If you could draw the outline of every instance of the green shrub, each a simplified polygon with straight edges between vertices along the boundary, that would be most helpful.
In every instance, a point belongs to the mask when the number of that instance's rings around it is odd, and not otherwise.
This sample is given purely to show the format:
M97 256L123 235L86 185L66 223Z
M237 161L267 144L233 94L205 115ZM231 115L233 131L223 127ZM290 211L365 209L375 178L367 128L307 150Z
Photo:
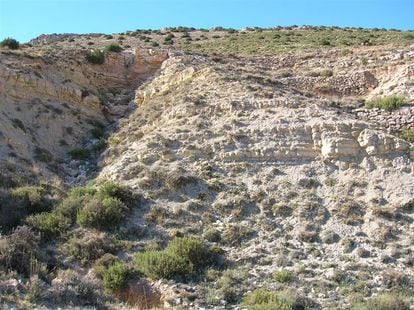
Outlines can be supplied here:
M70 196L65 199L58 205L54 211L57 217L64 218L68 219L71 223L75 222L78 211L82 208L85 199L80 197L72 197Z
M124 217L129 209L133 207L140 198L136 195L127 187L110 182L107 182L98 188L90 186L80 187L73 188L69 193L68 197L63 200L56 208L54 212L57 217L66 219L71 223L76 221L83 226L99 228L108 228L118 224Z
M19 205L26 210L28 214L30 214L47 211L51 209L52 205L52 201L47 197L47 191L43 187L37 186L28 186L24 187L19 187L11 190L12 197L15 201L15 204Z
M389 96L381 98L377 98L370 101L366 103L366 107L369 108L379 108L384 110L391 111L396 109L402 106L405 100L404 96L400 96L392 95L393 96Z
M199 240L194 238L186 237L175 237L170 243L164 251L147 251L137 255L135 262L136 262L138 269L146 275L154 279L158 279L162 278L171 279L179 277L186 279L197 273L201 272L208 266L216 262L218 255L221 254L210 249Z
M173 256L175 256L185 260L188 264L189 268L192 272L195 271L200 270L204 268L211 263L211 253L209 249L199 240L195 238L187 237L176 237L171 241L166 249L166 252Z
M98 190L94 187L90 186L79 186L81 187L76 187L72 189L69 193L69 197L76 198L78 198L88 196L92 196L96 194Z
M0 232L6 233L23 222L22 221L29 215L51 210L52 202L48 197L48 193L43 187L30 187L20 187L9 190L0 189Z
M70 155L72 159L80 160L87 159L90 155L90 153L88 149L84 148L75 148L70 151L69 150L69 155Z
M119 290L125 287L127 283L128 278L130 274L130 270L124 263L120 262L116 262L111 265L105 270L104 270L102 275L104 286L107 291L114 292Z
M283 294L277 292L273 292L266 290L259 289L251 292L246 295L243 300L243 304L249 309L260 310L274 309L283 310L293 310L295 305L294 301L284 297Z
M105 60L105 56L104 53L100 50L95 50L86 55L86 60L91 63L94 64L103 64Z
M404 296L400 294L396 293L382 293L377 296L369 299L364 302L359 303L353 306L355 310L410 310L410 305L408 299Z
M120 185L113 182L106 182L100 186L98 193L101 197L109 197L116 198L120 200L126 205L130 208L133 207L140 198L140 197L134 194L131 190L131 189L125 186Z
M3 47L8 47L10 49L14 49L12 50L18 49L20 45L18 41L12 38L7 38L0 42L0 46Z
M70 227L71 223L70 219L63 217L58 216L54 213L43 212L45 213L41 213L29 216L26 220L27 224L31 227L37 231L41 232L45 238L50 239L54 237L59 236L65 232Z
M57 217L68 219L72 223L76 221L77 214L80 209L85 205L87 201L91 200L97 192L97 188L90 186L86 186L82 187L76 187L71 190L66 198L58 205L54 211Z
M186 277L191 271L189 264L183 258L172 255L164 251L147 251L137 255L135 259L135 263L139 271L140 271L145 275L155 280L162 279L160 278L169 279L174 279L178 277Z
M414 129L403 129L402 131L401 129L400 136L401 138L411 143L414 143Z
M107 51L119 53L120 52L123 50L121 46L117 43L112 43L108 45L107 44L106 49Z
M127 213L128 209L124 203L118 199L110 197L101 198L95 197L85 203L83 208L78 211L77 216L77 223L82 226L89 227L105 229L109 229L117 226L123 220Z
M283 269L283 270L275 272L273 275L273 279L278 282L281 283L286 283L291 281L292 279L292 273L289 271L285 269Z

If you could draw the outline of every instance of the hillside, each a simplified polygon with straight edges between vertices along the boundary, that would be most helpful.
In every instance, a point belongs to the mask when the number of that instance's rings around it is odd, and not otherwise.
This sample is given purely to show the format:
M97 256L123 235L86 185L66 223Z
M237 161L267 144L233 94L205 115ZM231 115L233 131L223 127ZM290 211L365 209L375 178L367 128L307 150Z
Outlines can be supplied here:
M115 35L44 35L13 51L4 47L0 50L0 98L1 102L0 149L1 186L0 295L4 308L90 307L94 308L273 309L407 309L414 304L414 222L414 71L413 32L305 27L236 30L220 28L208 31L180 27L153 31L131 31Z

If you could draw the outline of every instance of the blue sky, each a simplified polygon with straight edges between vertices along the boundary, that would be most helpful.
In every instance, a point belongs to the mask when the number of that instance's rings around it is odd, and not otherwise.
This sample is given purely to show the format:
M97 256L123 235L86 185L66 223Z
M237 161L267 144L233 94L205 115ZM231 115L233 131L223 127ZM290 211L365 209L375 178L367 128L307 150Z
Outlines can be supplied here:
M24 42L43 33L86 33L90 32L109 33L114 33L138 29L155 29L171 26L188 26L200 28L208 28L219 26L237 28L258 26L265 27L293 25L326 25L407 29L414 29L414 0L117 0L0 0L0 39L10 36Z

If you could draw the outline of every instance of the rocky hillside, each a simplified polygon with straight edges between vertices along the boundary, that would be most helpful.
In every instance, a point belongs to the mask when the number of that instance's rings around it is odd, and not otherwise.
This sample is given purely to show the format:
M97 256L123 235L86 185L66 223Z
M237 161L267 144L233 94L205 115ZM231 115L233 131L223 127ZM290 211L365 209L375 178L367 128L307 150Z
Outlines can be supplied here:
M414 305L414 218L414 46L408 42L411 33L353 30L357 43L345 44L331 33L348 35L347 30L328 29L329 44L315 45L316 29L287 29L243 32L218 29L211 31L174 29L168 32L122 33L123 48L106 48L101 63L90 63L92 52L82 48L82 43L102 50L111 39L107 36L56 35L39 38L18 51L2 50L0 66L1 132L0 159L2 166L1 213L11 218L15 226L2 222L3 235L0 241L0 261L4 264L0 276L0 293L4 307L40 308L71 307L119 308L248 309L408 309ZM265 55L261 52L253 55L245 49L226 53L217 50L225 38L236 43L239 35L263 41L263 50L267 51L276 43L267 41L269 37L278 40L293 31L290 48ZM165 35L191 42L173 42L169 51L159 47ZM25 209L19 219L10 216L12 202ZM194 53L202 48L192 43L202 33L205 37L204 54ZM371 39L361 46L360 39L366 36ZM142 34L154 44L142 43ZM386 39L393 44L376 46ZM17 240L32 240L29 246ZM31 255L29 259L15 252Z
M149 54L147 50L131 49L121 54L109 53L104 64L99 66L88 63L85 57L87 53L74 50L67 50L51 55L35 48L27 48L21 51L13 51L3 50L1 54L0 75L0 99L2 103L0 161L13 169L17 169L25 175L45 180L58 177L68 179L68 175L60 172L61 164L68 161L68 152L75 150L74 157L87 157L82 153L83 145L87 142L92 144L93 151L101 151L99 143L105 128L127 112L135 88L157 70L167 55L163 52Z

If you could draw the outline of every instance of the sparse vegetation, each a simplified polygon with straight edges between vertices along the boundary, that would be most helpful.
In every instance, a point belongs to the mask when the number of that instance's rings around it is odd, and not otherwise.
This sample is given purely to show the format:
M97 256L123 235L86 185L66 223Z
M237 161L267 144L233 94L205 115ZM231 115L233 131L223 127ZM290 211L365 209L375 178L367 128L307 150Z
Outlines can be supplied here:
M377 108L385 110L390 111L397 109L401 107L405 101L405 99L403 96L399 96L393 95L394 96L390 96L381 98L377 98L367 102L366 105L369 108Z
M401 138L411 143L414 143L414 129L403 129L402 131L401 129L400 136Z
M357 303L354 307L354 309L359 310L407 310L411 308L408 302L407 297L397 293L382 293L378 295L370 298L363 302Z
M278 282L281 283L287 283L291 281L292 279L292 273L288 270L284 269L279 271L278 271L273 274L273 279Z
M114 292L120 290L125 287L129 276L131 272L125 264L121 262L115 262L110 265L107 269L103 271L102 275L105 289L111 292Z
M112 52L118 53L122 51L124 49L117 43L112 43L108 45L107 44L106 49L107 51Z
M296 299L294 295L291 291L277 292L272 292L268 290L256 290L246 295L243 300L243 304L249 309L256 310L274 309L287 310L300 309L304 309L304 305L300 304Z
M94 64L103 64L105 60L105 56L103 52L100 50L94 50L90 52L86 55L86 60L91 63Z

